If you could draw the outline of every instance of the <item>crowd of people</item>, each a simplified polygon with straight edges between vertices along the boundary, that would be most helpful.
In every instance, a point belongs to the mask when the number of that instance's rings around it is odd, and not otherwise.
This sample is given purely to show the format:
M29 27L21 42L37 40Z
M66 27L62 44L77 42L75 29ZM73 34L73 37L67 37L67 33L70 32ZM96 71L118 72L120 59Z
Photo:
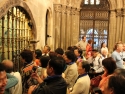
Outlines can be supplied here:
M13 62L10 60L3 60L0 64L0 94L125 94L125 68L124 64L125 58L125 44L121 43L122 42L116 43L116 44L113 49L111 56L108 55L108 48L106 47L106 43L103 42L101 45L101 50L95 49L92 48L93 40L88 40L88 44L86 41L86 37L84 36L83 36L81 41L79 42L74 46L69 46L65 52L62 48L58 48L54 50L56 51L51 51L51 48L47 45L45 45L43 51L39 49L37 49L33 52L27 49L23 50L20 55L20 59L23 64L23 66L20 70L20 72L17 72L13 71ZM91 84L91 80L98 76L102 77L99 83L96 87Z

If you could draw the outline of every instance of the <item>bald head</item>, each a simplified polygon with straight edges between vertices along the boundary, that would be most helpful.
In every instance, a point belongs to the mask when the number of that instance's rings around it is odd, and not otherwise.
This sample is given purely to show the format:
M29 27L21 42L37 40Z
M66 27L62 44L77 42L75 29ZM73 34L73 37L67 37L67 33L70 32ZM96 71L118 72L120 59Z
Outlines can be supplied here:
M13 62L10 60L3 60L2 62L5 67L5 71L8 73L11 73L13 70Z

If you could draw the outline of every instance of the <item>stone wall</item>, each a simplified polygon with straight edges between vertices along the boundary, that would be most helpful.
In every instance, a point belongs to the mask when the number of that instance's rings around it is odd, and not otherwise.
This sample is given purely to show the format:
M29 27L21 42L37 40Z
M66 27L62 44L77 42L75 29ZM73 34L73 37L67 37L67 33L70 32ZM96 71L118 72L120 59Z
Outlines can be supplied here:
M36 40L39 40L39 43L37 43L36 48L40 48L44 46L45 44L45 40L46 22L46 14L48 9L48 28L47 26L48 33L51 37L48 38L47 43L52 49L53 50L58 47L62 47L65 51L69 45L70 46L74 45L78 42L79 38L79 15L81 2L84 0L1 0L0 3L0 18L4 15L5 15L9 8L13 7L14 6L22 6L29 14L33 23L34 27L32 30L32 31L34 34ZM115 43L119 41L125 42L125 1L123 0L108 0L110 5L110 11L109 9L110 15L109 28L109 32L108 47L110 52L112 52L112 48L113 48Z

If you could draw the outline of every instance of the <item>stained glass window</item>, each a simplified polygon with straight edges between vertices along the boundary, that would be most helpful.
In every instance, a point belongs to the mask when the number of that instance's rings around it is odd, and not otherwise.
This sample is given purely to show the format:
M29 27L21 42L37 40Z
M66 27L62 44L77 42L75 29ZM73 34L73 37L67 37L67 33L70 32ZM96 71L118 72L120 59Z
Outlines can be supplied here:
M90 0L85 0L84 4L89 4L88 1Z
M96 5L99 5L100 4L100 0L96 0Z
M93 5L94 5L94 0L90 0L90 4Z
M84 3L86 5L90 4L91 5L99 5L100 4L100 0L85 0Z

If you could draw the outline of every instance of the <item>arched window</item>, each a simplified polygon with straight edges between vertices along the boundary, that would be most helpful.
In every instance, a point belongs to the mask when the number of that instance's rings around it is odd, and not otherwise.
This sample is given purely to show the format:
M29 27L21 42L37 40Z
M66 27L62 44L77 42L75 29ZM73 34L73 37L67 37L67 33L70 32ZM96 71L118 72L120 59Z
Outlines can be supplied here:
M109 27L108 28L109 24L109 5L107 0L83 0L83 1L81 5L81 9L82 8L80 12L80 41L82 36L86 36L87 40L91 39L94 40L93 48L97 49L101 47L101 43L104 42L107 44Z
M50 15L50 11L51 10L47 9L46 16L46 24L45 37L45 45L49 45L48 44L50 45L50 41L51 39L50 40L51 36L50 31L51 33L50 29L51 23Z

